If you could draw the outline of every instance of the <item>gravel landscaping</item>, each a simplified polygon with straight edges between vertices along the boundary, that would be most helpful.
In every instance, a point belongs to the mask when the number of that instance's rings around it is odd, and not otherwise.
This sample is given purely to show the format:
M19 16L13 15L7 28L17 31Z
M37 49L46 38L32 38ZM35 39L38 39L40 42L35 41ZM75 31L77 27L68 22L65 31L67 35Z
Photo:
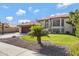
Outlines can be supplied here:
M65 56L69 55L68 52L68 47L67 46L59 45L52 44L46 41L42 41L42 42L44 45L44 47L42 47L38 44L37 43L36 41L35 43L22 40L21 39L17 37L12 37L14 38L8 38L0 39L0 42L4 42L10 44L24 48L32 50L40 53L48 56Z

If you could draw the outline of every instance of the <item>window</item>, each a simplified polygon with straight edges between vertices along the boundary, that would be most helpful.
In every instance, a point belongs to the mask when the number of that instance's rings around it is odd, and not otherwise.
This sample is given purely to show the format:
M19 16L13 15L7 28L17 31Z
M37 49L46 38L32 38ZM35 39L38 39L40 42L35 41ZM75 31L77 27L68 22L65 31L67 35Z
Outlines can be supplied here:
M62 19L61 22L61 26L64 26L64 19Z
M45 28L48 28L48 20L46 20L45 23Z
M50 21L50 26L52 26L52 18Z
M60 26L60 19L54 19L53 22L53 26Z
M64 28L62 28L61 31L61 33L64 33Z
M60 33L60 29L53 29L53 33Z

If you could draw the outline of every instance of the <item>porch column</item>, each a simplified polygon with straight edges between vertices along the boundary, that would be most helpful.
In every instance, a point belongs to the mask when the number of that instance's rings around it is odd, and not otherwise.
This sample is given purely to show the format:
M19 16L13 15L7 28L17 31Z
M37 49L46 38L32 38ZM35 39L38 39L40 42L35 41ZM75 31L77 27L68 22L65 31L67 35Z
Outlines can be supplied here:
M18 26L19 32L20 33L22 33L22 26Z
M49 25L48 29L50 30L51 26L51 21L50 20L52 19L49 19L48 22L48 27Z
M44 28L46 28L45 19L44 21Z
M53 33L53 21L55 20L51 19L51 33Z
M62 30L62 19L60 17L60 33L62 33L61 28Z

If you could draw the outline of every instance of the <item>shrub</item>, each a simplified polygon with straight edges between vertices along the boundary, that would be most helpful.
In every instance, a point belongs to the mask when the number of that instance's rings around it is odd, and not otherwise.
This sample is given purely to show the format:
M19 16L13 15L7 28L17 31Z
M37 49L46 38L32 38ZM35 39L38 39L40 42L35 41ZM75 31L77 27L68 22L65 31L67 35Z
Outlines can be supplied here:
M68 31L66 31L66 34L70 34L70 32Z
M79 22L76 26L76 30L75 33L78 38L79 36Z
M72 56L79 56L79 43L75 43L77 44L72 45L70 49L69 54Z

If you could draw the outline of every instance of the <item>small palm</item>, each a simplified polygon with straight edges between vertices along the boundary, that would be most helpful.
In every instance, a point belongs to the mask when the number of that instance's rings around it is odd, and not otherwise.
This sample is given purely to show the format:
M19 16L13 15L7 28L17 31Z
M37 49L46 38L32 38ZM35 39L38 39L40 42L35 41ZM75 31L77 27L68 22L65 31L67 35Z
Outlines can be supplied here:
M37 40L38 44L42 45L41 38L43 36L48 36L48 31L43 29L45 28L41 27L43 26L38 25L34 26L31 27L31 32L28 33L29 35L33 37L37 37Z

